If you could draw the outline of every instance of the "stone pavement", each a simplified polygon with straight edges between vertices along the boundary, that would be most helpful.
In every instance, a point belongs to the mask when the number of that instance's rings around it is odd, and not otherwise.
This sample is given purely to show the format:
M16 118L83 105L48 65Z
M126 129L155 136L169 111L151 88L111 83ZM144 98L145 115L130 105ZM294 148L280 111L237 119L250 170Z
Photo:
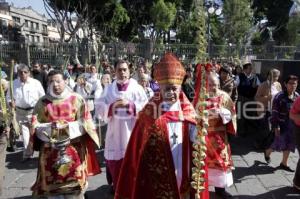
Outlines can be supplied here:
M292 187L292 181L294 173L278 170L277 167L280 163L281 159L281 153L273 153L271 156L272 161L270 165L267 165L264 160L263 154L256 152L252 146L253 142L251 138L234 138L232 141L232 150L235 169L233 172L234 178L234 185L227 190L234 195L234 199L300 199L300 193L297 193ZM22 163L20 162L22 155L21 150L14 153L8 153L6 163L6 172L4 186L4 192L1 198L6 199L28 199L32 198L30 188L35 180L37 163L37 153L31 162ZM103 173L97 176L90 178L88 193L89 199L112 199L113 197L109 192L109 188L106 183L105 174L105 168L102 161L102 167ZM289 164L292 169L295 169L298 158L298 152L291 154L289 161ZM210 188L211 192L211 199L215 199L216 198L213 192L213 188ZM103 155L101 151L98 152L99 157Z

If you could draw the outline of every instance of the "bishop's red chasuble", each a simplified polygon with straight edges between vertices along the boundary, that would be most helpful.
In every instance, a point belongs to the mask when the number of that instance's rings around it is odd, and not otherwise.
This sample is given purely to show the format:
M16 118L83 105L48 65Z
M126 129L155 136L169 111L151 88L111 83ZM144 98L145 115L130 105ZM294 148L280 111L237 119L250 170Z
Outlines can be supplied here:
M190 184L191 180L192 156L191 157L192 147L189 132L189 126L196 124L194 108L183 93L180 93L180 101L181 111L175 111L161 112L159 107L162 101L159 96L155 95L139 114L139 116L132 133L123 162L117 187L115 194L115 199L159 199L163 198L170 199L193 199L195 194ZM180 187L177 185L175 169L171 150L167 125L168 122L177 122L182 120L182 131L183 135L182 150L182 178ZM201 195L201 199L209 199L209 193L206 183L206 190Z

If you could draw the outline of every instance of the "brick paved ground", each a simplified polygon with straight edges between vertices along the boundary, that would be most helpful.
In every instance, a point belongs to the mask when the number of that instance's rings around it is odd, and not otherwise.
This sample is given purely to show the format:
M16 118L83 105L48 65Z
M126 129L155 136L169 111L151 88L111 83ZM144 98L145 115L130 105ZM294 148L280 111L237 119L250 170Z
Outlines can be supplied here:
M233 172L235 185L227 190L235 196L234 199L300 199L300 193L297 193L291 186L294 173L291 173L277 169L277 167L280 163L281 157L281 153L273 153L271 157L272 161L270 165L266 165L264 161L263 154L256 151L252 146L252 142L250 138L236 138L232 140L233 158L236 168ZM7 154L6 171L3 196L0 198L7 199L28 199L32 198L30 188L34 181L36 176L36 172L37 160L36 155L32 161L25 163L20 162L22 155L21 151ZM109 192L109 188L106 184L105 173L105 169L102 162L103 173L97 176L90 178L89 183L89 188L88 193L89 199L112 199L113 197ZM291 168L295 169L298 158L298 152L291 155L289 162ZM211 187L211 199L216 198ZM101 156L101 152L99 152L99 157Z

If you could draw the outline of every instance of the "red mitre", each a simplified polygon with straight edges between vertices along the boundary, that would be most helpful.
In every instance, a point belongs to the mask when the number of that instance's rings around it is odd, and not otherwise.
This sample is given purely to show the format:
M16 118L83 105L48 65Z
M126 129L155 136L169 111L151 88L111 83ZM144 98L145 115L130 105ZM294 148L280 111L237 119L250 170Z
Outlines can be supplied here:
M176 56L171 53L166 53L161 59L159 63L155 66L154 71L154 77L160 85L161 84L174 84L181 85L183 80L186 73L184 68L181 63L177 58Z

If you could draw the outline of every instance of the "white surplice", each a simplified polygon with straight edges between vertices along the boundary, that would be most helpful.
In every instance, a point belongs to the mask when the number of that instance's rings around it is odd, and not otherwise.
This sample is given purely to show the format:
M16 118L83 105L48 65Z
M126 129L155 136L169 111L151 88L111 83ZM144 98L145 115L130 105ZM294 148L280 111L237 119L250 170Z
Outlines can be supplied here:
M117 85L116 81L106 87L102 94L100 98L95 100L96 115L100 120L108 123L106 135L105 143L104 155L107 160L119 160L123 158L125 154L127 145L134 126L136 121L136 117L138 113L144 106L147 102L147 97L145 92L143 88L133 79L129 79L129 84L126 91L118 91ZM110 105L120 99L125 99L134 104L136 109L136 115L128 114L126 108L119 108L112 111L114 115L108 116L109 109Z
M182 150L183 138L182 125L183 121L179 121L177 122L168 122L167 125L169 137L170 146L172 154L175 171L177 181L177 185L179 189L181 184L182 178ZM178 101L171 105L167 103L163 102L162 105L162 110L167 112L168 111L181 111L180 101ZM176 140L175 142L174 136L176 136Z
M182 178L182 174L183 164L182 166L183 146L183 121L179 121L177 122L168 122L167 124L169 140L175 170L175 174L176 176L178 189L180 189ZM169 104L165 102L163 102L161 106L163 111L181 111L181 108L180 101L178 101L173 104ZM195 139L197 132L195 125L190 124L189 127L189 139L193 142L195 142ZM176 136L176 141L174 138L174 133ZM189 169L189 164L188 167Z

